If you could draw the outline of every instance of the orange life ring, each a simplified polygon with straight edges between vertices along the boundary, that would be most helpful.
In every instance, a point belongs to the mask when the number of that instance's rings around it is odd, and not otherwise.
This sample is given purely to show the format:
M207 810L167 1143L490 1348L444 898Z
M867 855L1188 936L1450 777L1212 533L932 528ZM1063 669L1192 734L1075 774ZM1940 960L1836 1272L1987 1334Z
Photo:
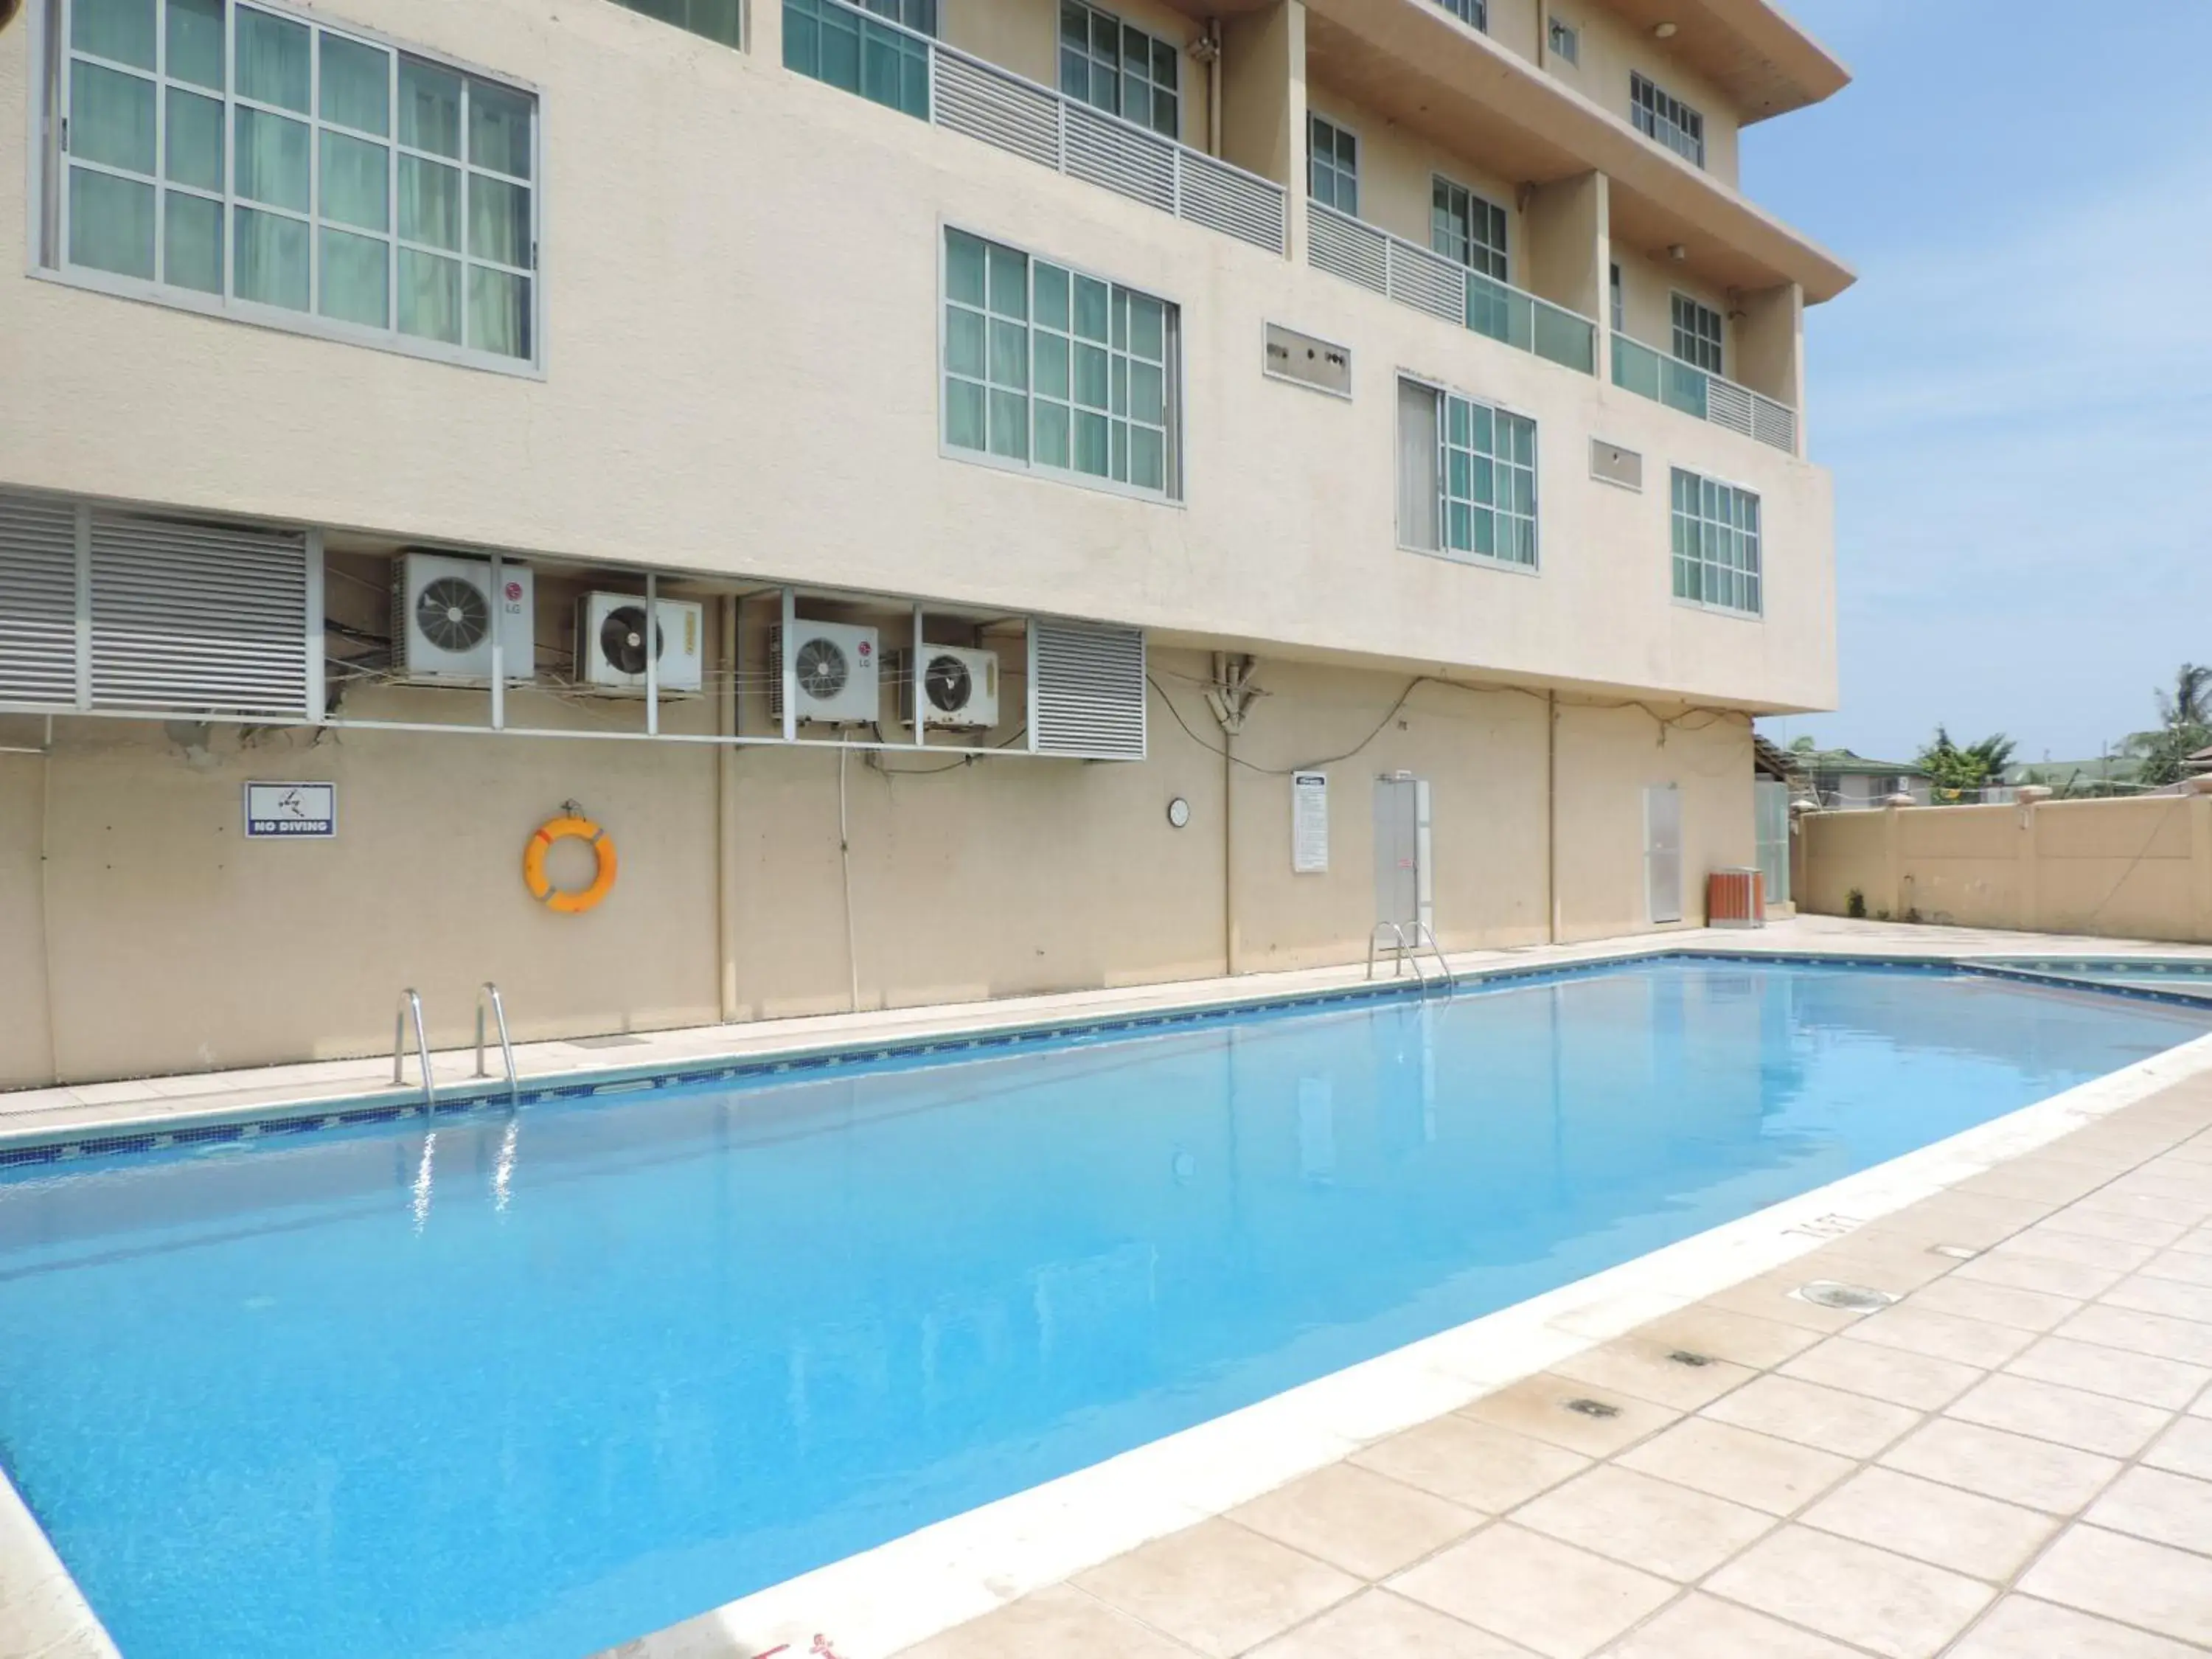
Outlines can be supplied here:
M580 816L564 815L549 820L534 833L526 844L523 866L524 878L530 894L556 913L574 915L589 911L605 899L617 879L617 862L614 842L596 823ZM566 890L555 888L545 872L547 857L556 842L570 838L583 839L592 846L597 861L594 881L581 890Z

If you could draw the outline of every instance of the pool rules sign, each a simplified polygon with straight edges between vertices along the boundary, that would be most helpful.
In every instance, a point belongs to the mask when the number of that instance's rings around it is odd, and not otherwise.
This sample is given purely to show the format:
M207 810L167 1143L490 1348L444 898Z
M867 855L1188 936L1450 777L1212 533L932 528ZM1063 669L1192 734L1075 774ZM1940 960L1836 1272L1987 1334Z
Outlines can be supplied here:
M1298 771L1291 773L1292 816L1292 871L1297 874L1320 874L1328 872L1329 859L1329 836L1327 774L1317 771Z
M248 783L245 787L244 818L246 839L332 839L336 831L336 786L332 783Z

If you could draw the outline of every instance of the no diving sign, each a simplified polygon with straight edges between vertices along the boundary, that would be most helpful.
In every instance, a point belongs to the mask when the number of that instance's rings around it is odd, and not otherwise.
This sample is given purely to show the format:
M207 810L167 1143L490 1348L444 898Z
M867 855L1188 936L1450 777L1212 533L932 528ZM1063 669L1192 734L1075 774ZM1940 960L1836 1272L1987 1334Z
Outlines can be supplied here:
M334 783L248 783L245 787L245 836L250 839L328 839L336 836L336 787Z

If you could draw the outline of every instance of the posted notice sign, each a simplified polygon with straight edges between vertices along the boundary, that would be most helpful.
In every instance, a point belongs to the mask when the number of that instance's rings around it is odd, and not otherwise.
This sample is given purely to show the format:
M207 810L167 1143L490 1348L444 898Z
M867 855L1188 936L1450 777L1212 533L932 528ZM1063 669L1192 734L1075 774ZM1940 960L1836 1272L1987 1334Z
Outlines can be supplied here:
M1324 873L1328 870L1329 841L1327 774L1316 771L1301 771L1291 774L1292 811L1292 855L1294 873Z
M246 838L328 839L336 836L336 786L332 783L248 783L245 787L245 832Z

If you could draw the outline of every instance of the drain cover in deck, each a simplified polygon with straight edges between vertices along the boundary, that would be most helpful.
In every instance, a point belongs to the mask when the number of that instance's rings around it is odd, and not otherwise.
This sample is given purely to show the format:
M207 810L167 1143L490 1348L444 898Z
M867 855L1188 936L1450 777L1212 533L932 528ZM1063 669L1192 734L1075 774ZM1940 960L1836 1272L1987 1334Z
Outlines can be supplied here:
M1826 1280L1814 1280L1791 1293L1798 1298L1814 1304L1834 1310L1860 1313L1872 1312L1894 1303L1898 1298L1893 1294L1875 1288Z

